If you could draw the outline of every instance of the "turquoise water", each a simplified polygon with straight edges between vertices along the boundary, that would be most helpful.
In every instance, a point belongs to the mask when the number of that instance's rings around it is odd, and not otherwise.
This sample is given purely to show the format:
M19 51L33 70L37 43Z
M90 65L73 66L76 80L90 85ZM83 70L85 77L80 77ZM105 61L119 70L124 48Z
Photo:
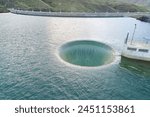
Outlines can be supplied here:
M71 41L88 39L104 43L112 47L118 53L120 53L127 33L128 32L132 33L135 23L137 24L137 28L135 38L142 40L143 36L150 37L149 31L150 29L150 24L141 22L131 18L62 18L40 17L17 15L8 13L6 14L0 14L0 99L150 99L150 67L149 63L133 62L127 59L121 61L119 54L115 54L117 59L111 64L92 68L90 67L82 67L69 64L60 59L58 52L59 48L64 44Z
M82 41L75 41L69 42L63 45L62 46L59 50L59 54L61 58L65 61L75 65L90 67L100 66L111 63L115 57L114 58L114 54L113 49L106 45L102 43L94 41L84 40L80 40Z

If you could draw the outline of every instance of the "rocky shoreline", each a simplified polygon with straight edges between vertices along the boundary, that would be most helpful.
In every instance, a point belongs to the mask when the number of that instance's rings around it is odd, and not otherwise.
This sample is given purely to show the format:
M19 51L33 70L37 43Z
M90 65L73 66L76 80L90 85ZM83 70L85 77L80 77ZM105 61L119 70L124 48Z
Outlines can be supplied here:
M150 23L150 17L148 16L141 16L136 19L141 21Z

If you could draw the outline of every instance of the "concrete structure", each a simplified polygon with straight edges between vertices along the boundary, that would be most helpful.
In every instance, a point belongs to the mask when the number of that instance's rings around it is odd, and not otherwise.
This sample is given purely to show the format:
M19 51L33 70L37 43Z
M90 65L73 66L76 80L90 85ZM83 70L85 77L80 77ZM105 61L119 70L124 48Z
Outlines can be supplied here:
M93 13L77 12L50 12L36 11L20 10L13 9L9 9L10 12L12 13L26 15L42 16L61 17L130 17L130 16L134 17L143 15L150 16L150 12L97 12Z
M121 55L128 58L139 60L146 61L150 61L150 39L144 40L138 40L140 41L136 40L133 40L134 36L133 34L133 38L130 40L128 40L128 38L129 34L128 34L126 39L125 42Z

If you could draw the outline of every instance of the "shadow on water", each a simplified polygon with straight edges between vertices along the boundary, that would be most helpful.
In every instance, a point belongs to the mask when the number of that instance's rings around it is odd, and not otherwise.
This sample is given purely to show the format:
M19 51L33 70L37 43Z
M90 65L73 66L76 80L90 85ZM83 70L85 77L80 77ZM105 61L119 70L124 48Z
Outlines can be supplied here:
M132 59L127 58L122 56L121 59L120 66L129 70L137 74L142 75L149 77L150 77L150 62L148 61L144 61Z

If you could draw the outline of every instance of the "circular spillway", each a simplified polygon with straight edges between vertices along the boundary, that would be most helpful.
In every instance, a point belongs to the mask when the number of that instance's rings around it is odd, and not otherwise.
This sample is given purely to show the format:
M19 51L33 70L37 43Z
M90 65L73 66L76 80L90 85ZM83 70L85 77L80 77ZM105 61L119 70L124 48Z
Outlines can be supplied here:
M94 67L95 66L99 66L111 63L114 59L114 53L113 49L105 44L99 42L86 40L82 40L80 41L75 41L69 42L63 45L59 48L59 56L65 61L75 65L84 66Z

